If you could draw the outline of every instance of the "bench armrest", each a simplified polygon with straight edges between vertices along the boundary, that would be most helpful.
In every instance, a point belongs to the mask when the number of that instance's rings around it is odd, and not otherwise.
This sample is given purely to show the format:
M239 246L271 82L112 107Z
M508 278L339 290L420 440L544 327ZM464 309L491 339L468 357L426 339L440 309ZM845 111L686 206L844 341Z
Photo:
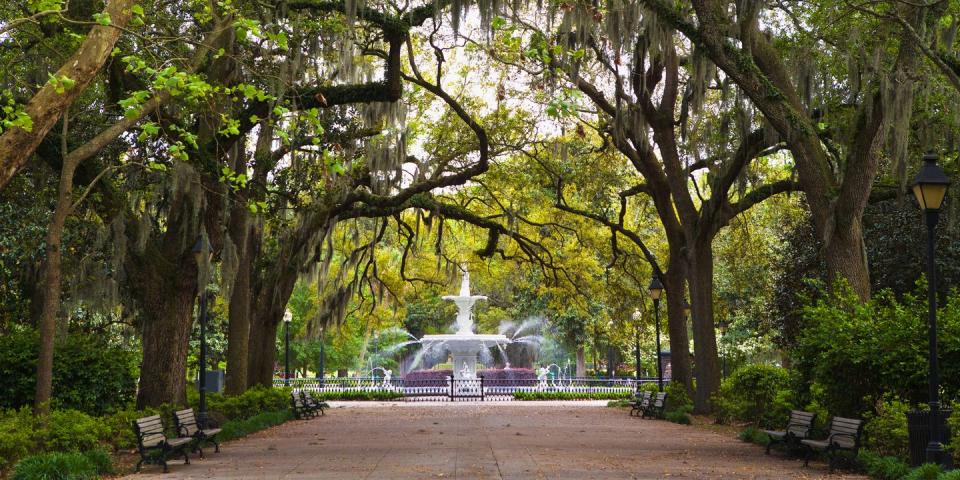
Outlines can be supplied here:
M860 442L859 441L859 435L850 434L846 433L835 433L831 435L829 440L832 445L841 446L835 442L835 438L848 438L852 442L854 447L858 447Z

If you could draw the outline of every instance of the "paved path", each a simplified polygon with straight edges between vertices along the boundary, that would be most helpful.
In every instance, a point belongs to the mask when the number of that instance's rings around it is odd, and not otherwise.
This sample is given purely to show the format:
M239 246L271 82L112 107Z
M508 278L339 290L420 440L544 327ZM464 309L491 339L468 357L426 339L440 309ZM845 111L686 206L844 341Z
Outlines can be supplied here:
M640 479L673 478L759 479L826 478L833 480L863 477L828 475L822 463L803 469L801 461L787 459L780 455L764 456L763 449L705 429L666 422L631 418L622 410L587 402L513 403L497 404L370 404L352 403L336 405L325 417L288 423L224 445L221 453L194 460L191 465L171 464L171 473L163 476L155 465L146 468L144 473L127 477L132 480L157 479L390 479Z

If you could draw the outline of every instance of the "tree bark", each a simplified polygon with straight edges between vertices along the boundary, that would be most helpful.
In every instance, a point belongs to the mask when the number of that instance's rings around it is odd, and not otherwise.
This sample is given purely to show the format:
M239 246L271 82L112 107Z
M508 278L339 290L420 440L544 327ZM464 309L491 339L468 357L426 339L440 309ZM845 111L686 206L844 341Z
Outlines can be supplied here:
M48 227L46 238L46 251L43 301L38 328L40 333L34 404L34 412L38 414L49 412L49 402L52 396L52 382L56 324L56 318L59 311L62 287L61 273L62 256L61 245L65 222L72 210L72 200L74 173L79 162L65 158L60 175L57 203Z
M707 413L711 411L711 395L719 389L720 379L719 361L713 313L713 266L712 235L709 239L695 242L689 253L688 282L690 291L691 319L694 344L695 373L697 380L697 387L694 393L694 408L697 413Z
M575 377L586 377L586 364L584 346L581 344L577 346L576 353L576 370Z
M47 83L32 97L25 107L25 111L32 121L32 127L29 131L18 127L11 128L0 134L0 189L4 188L13 176L25 165L39 144L68 108L96 76L108 58L122 32L132 16L131 8L136 4L137 0L112 0L107 5L103 13L108 14L112 25L97 25L92 28L78 50L72 55L67 60L55 74L58 79L68 79L74 81L70 89L61 84Z
M679 382L685 386L688 392L693 392L693 386L689 350L689 341L686 317L683 306L685 301L684 294L684 282L685 278L682 253L674 252L671 246L669 266L662 279L665 289L667 308L667 328L671 353L671 381ZM660 317L662 322L664 315L661 310Z
M249 212L243 202L235 201L231 219L230 234L237 247L238 255L238 264L232 287L229 309L226 382L225 393L232 395L242 394L248 387L248 359L250 332L251 298L252 252L250 246L250 227L248 223Z

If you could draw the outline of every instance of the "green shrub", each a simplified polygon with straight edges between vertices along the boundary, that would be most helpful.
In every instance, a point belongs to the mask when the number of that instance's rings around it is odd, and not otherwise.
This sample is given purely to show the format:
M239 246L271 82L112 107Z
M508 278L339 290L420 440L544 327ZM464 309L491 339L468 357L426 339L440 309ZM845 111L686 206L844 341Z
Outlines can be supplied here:
M113 473L112 465L109 456L101 450L97 450L85 453L71 452L58 452L46 453L25 458L17 464L10 476L10 480L83 480L99 478L100 475Z
M939 476L937 480L960 480L960 468L952 471L943 473Z
M95 336L70 334L57 343L54 359L53 398L51 406L55 409L75 409L94 415L110 412L132 401L135 390L137 375L137 356L132 352L107 343ZM31 405L34 397L37 351L39 343L37 333L30 331L21 331L0 336L0 378L5 379L0 384L0 408L18 408Z
M872 478L879 480L899 480L910 473L910 467L898 457L888 456L882 456L870 451L862 450L858 456L858 461L862 470Z
M679 382L671 382L666 385L665 386L664 390L667 394L665 409L666 412L675 411L684 411L688 413L692 411L693 403L684 385Z
M669 411L664 414L664 419L671 422L680 424L689 425L692 423L688 413L682 410L676 410L672 411Z
M864 415L866 422L864 428L865 446L882 456L893 456L906 459L909 455L909 439L906 414L910 409L909 405L897 397L886 397L876 403L875 413L869 412Z
M630 399L634 393L630 392L581 392L559 391L529 391L527 392L514 392L514 399L525 401L550 400L607 400Z
M292 419L294 417L288 408L281 410L264 412L246 419L231 420L222 425L222 430L217 440L225 441L241 437L257 431L281 424Z
M763 445L767 445L770 440L769 436L765 433L753 427L748 427L738 435L739 439L745 442Z
M207 399L208 410L214 415L218 415L225 420L241 419L254 416L262 412L278 410L289 407L289 389L278 389L257 385L239 395L233 396L227 396L219 394L208 394ZM195 409L199 407L199 398L195 392L188 397L189 404Z
M938 480L942 472L940 466L936 464L932 464L928 463L916 468L903 478L903 480Z
M133 449L136 445L136 437L131 424L137 419L143 417L157 414L158 412L152 409L142 410L137 410L132 406L129 407L98 419L101 424L104 431L105 439L117 450ZM164 420L169 424L170 420Z
M30 452L35 452L38 441L37 428L36 423L31 411L27 406L18 410L0 412L0 472L5 471L12 466L17 459L27 456Z
M322 394L322 399L328 401L332 400L353 401L388 401L403 398L403 394L400 392L381 390L375 390L371 391L365 390L342 390L333 392L326 392Z
M44 449L48 451L74 452L91 450L98 447L100 440L106 437L106 430L98 419L93 418L86 414L75 410L54 410L46 419L40 419L40 423L45 423L44 442Z
M719 420L726 422L731 420L748 421L757 426L771 427L781 427L786 424L792 405L793 394L790 388L790 376L785 369L769 365L755 364L740 367L724 380L713 400L718 413Z

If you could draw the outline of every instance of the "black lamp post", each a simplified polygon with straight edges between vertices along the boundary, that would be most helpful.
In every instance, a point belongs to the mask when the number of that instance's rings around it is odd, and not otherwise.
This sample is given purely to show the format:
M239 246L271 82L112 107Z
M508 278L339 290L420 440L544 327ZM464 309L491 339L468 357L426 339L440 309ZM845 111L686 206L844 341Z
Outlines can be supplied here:
M634 328L635 366L636 372L635 376L637 384L637 389L639 390L641 375L640 347L639 340L639 322L641 318L641 313L639 310L635 310L633 314Z
M926 448L927 462L942 464L944 450L939 438L940 422L940 405L938 397L939 383L939 374L937 353L936 280L935 253L935 231L940 209L950 182L944 172L937 164L938 157L934 154L928 154L923 157L923 164L915 180L913 191L919 203L920 208L924 210L927 229L927 263L929 346L929 377L930 433L929 442Z
M289 346L290 340L289 331L289 327L292 320L292 315L290 311L286 309L283 318L285 329L285 358L284 381L285 386L289 386L290 370L290 351Z
M198 388L199 398L199 403L197 423L201 429L206 427L207 414L206 403L207 377L206 371L207 355L206 330L207 324L207 302L206 283L209 277L207 271L212 256L212 252L209 242L202 234L196 241L192 250L200 274L199 297L200 348L199 359L199 384Z
M660 299L664 291L664 287L658 275L655 272L648 288L648 293L654 304L656 337L657 362L658 378L658 390L663 393L663 377L662 360L660 336L659 307Z
M317 376L319 381L319 388L324 389L325 369L325 331L321 326L320 335L320 352L318 372Z

